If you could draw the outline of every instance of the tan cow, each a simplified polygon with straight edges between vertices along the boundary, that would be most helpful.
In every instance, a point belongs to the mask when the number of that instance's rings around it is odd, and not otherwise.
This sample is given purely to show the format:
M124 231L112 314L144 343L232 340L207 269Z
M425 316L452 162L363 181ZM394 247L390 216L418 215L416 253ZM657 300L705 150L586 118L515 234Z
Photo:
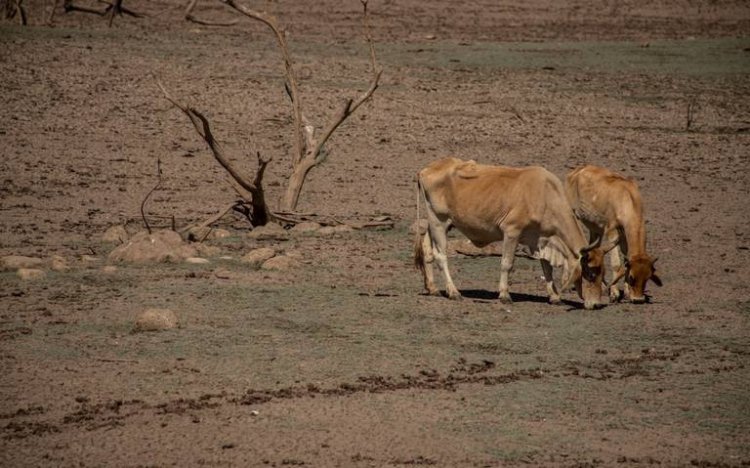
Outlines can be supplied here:
M429 294L439 294L434 282L432 262L436 261L445 278L447 294L450 299L459 299L461 295L453 283L447 264L447 230L454 226L479 247L503 239L499 296L502 302L511 302L507 277L513 266L516 248L520 241L540 257L550 302L560 302L560 295L553 281L552 268L555 258L562 259L564 282L563 291L575 283L586 308L593 309L599 305L602 289L602 268L603 254L596 244L588 245L584 235L565 196L563 185L557 177L542 167L515 168L483 165L454 158L444 158L430 164L418 173L418 184L427 206L428 231L423 235L418 234L415 246L415 265L422 271L425 287Z
M613 302L619 300L620 292L616 282L625 277L625 295L634 303L644 303L646 282L650 280L662 287L662 282L656 274L654 264L657 260L651 258L646 251L646 235L641 197L638 187L634 181L600 167L588 165L573 170L566 178L566 194L577 216L588 228L591 236L606 239L605 253L611 249L610 261L613 269L613 279L610 285L610 298ZM624 268L621 263L620 250L625 258Z

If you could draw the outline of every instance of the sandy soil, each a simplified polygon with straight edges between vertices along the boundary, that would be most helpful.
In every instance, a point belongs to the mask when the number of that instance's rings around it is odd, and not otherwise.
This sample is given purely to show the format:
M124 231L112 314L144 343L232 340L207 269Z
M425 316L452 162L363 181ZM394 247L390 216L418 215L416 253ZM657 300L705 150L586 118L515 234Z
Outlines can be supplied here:
M41 24L49 2L26 1L31 26L0 23L0 254L43 258L45 277L22 281L15 271L0 272L0 461L1 465L456 466L750 466L750 305L747 282L750 277L750 38L750 7L743 1L493 2L370 0L373 33L384 75L376 95L331 138L329 160L310 174L298 209L348 221L389 216L395 228L331 234L297 233L267 240L252 238L239 215L219 222L231 236L209 240L208 264L171 263L106 267L113 244L101 240L106 228L122 224L132 233L141 228L139 204L155 183L158 158L164 179L146 207L160 228L203 221L237 198L226 177L183 115L162 98L154 78L207 114L218 136L239 167L252 174L257 150L273 159L266 176L270 204L276 207L289 172L291 121L279 56L269 32L255 22L219 29L185 22L178 1L125 1L148 18L117 17L112 29L98 16L58 11L52 27ZM546 305L538 264L519 258L512 278L513 306L495 301L499 259L452 256L453 277L466 298L460 302L421 295L421 279L411 265L412 236L407 230L416 218L415 172L432 160L448 154L494 164L545 166L560 176L581 163L602 164L638 180L645 200L649 246L665 286L650 289L650 305L619 303L590 313L568 292L564 306ZM369 74L367 48L362 39L359 1L257 2L287 25L307 117L321 128L342 99L364 91ZM136 314L150 307L174 309L181 327L157 333L131 333ZM239 258L256 247L271 247L293 261L290 269L268 270L247 266ZM205 19L234 19L227 7L202 1L194 13ZM70 268L52 271L51 257L60 255Z

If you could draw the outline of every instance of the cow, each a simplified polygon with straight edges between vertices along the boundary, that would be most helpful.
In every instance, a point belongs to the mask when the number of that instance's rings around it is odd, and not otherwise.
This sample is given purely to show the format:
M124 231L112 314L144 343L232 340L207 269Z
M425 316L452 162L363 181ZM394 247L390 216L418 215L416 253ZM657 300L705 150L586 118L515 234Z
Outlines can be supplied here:
M591 238L596 237L606 240L603 247L605 254L610 251L610 261L613 271L613 277L609 285L609 295L612 302L619 301L621 296L617 282L625 276L624 293L634 304L646 302L645 290L647 281L651 281L658 286L662 286L662 282L656 273L654 265L657 259L649 256L646 251L646 234L641 196L637 184L632 180L601 167L586 165L573 170L566 176L566 195L576 215L589 230ZM624 267L621 262L620 251L625 258Z
M597 241L589 245L565 196L563 184L557 177L542 167L533 166L520 168L484 165L451 157L447 157L433 162L420 171L417 177L418 189L425 200L428 224L427 232L421 234L418 229L414 255L415 264L421 272L428 295L440 295L434 283L432 263L436 262L444 276L447 294L450 299L460 299L461 295L453 283L447 264L447 231L454 226L477 246L481 247L495 241L503 240L499 294L500 302L510 303L508 276L513 266L516 248L519 243L525 245L540 258L550 303L560 303L560 294L553 281L553 264L563 264L564 291L574 283L586 309L593 309L601 305L603 255Z

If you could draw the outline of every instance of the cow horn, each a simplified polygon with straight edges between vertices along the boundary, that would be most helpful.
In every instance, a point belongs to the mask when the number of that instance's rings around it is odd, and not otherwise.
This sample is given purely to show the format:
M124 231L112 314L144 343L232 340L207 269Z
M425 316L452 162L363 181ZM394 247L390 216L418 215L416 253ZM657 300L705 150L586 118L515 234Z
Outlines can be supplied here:
M601 234L593 243L581 249L580 250L579 255L583 255L600 246L602 241L603 237Z

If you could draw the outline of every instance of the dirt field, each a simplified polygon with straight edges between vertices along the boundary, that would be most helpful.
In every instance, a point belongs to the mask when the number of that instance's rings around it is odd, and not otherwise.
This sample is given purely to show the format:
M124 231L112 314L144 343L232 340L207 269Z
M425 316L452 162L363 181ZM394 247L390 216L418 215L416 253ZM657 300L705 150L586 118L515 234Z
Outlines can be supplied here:
M156 160L161 159L164 181L147 206L150 214L175 218L179 227L206 219L236 199L224 173L184 116L162 97L154 78L207 114L217 136L242 170L253 173L256 151L274 158L265 177L271 206L276 206L290 168L291 120L280 58L269 31L248 20L229 28L204 27L181 20L185 1L124 1L149 18L116 18L113 28L94 15L57 12L53 27L40 25L48 2L27 0L30 27L0 22L0 256L62 257L70 268L22 281L14 271L0 272L0 457L1 466L510 466L749 466L750 452L750 6L746 1L456 1L371 0L373 34L384 75L375 96L331 137L329 161L310 173L298 210L349 220L390 216L396 227L331 234L301 233L268 240L252 239L242 218L228 216L218 224L232 235L206 242L215 247L207 264L170 263L105 267L114 245L101 241L106 229L117 224L140 230L139 204L156 182ZM496 301L500 259L453 256L449 262L464 301L425 296L411 257L416 201L414 173L445 154L505 165L543 165L560 176L583 162L606 166L638 180L645 200L649 248L664 284L646 305L616 304L585 312L572 292L562 306L547 305L539 264L519 258L511 278L514 303L508 307ZM359 1L250 1L277 14L288 30L308 118L322 127L341 99L364 91L369 75L367 49L361 30ZM136 314L151 306L175 310L181 327L164 332L131 333ZM277 271L248 267L239 257L265 245L289 256L294 266ZM203 19L234 19L227 7L204 0L194 12Z

